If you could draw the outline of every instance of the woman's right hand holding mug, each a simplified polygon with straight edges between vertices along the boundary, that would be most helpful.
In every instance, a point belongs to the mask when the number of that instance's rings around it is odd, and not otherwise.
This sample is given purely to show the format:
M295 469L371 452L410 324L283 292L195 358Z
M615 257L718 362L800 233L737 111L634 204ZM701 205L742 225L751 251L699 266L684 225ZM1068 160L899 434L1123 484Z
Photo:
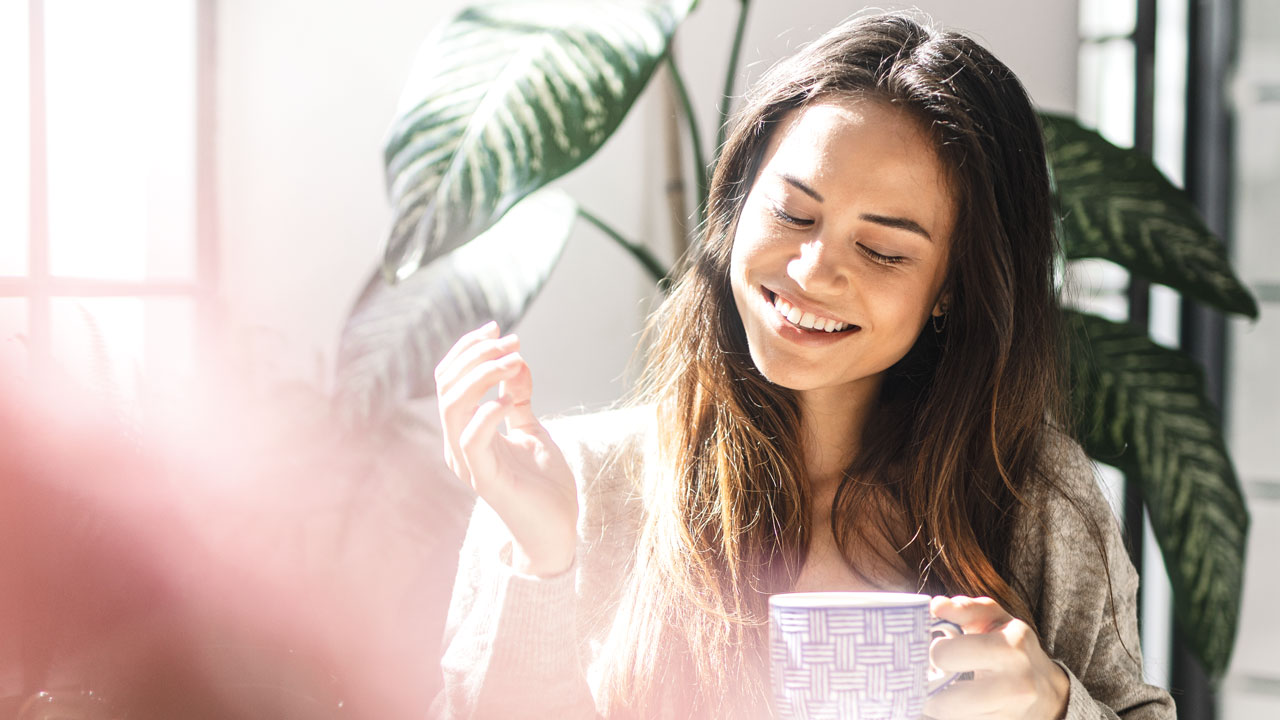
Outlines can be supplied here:
M500 337L498 325L492 322L461 337L434 369L447 463L500 517L513 537L512 563L517 572L544 577L560 574L572 566L576 547L578 508L576 482L563 454L531 410L532 377L528 366L518 352L519 342L515 335ZM485 396L497 386L498 399L484 401ZM506 420L506 434L499 432L499 425Z

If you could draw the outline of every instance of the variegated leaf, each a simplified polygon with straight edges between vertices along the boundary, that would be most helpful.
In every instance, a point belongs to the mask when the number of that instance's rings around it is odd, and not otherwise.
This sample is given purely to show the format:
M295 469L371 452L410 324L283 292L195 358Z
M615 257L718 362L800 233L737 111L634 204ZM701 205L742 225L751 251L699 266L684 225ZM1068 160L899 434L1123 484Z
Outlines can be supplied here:
M1149 281L1163 284L1224 311L1257 317L1257 302L1234 274L1221 241L1206 226L1183 191L1172 185L1148 159L1138 152L1118 148L1093 131L1080 126L1074 119L1049 113L1041 113L1047 153L1063 216L1060 230L1067 258L1103 258L1117 263Z
M641 0L553 0L533 2L519 0L468 7L431 35L421 50L385 148L387 182L396 217L386 245L384 272L400 280L483 231L523 196L579 165L596 151L616 129L648 81L667 48L674 29L692 7L692 1L648 2Z
M1201 371L1194 361L1182 353L1158 346L1139 330L1082 313L1067 312L1072 341L1073 405L1083 424L1080 434L1089 455L1123 470L1130 482L1138 482L1173 588L1175 617L1194 652L1210 675L1219 678L1228 666L1237 632L1249 517L1237 478L1225 446L1218 415L1205 395Z
M402 401L434 394L434 367L461 335L493 319L506 331L519 320L556 265L576 217L576 203L562 191L544 190L525 199L485 233L396 286L386 283L380 271L373 274L349 316L340 341L334 398L336 410L348 427L366 427L389 418Z

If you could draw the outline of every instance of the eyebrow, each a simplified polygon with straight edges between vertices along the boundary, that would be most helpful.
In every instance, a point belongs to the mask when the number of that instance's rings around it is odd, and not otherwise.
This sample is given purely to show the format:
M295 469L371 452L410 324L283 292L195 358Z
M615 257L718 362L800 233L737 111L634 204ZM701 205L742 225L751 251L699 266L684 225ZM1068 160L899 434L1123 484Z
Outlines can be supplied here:
M871 214L865 214L860 215L860 219L887 227L897 229L903 230L917 234L932 242L933 240L930 234L920 225L914 221L907 218L894 217Z
M792 175L784 173L779 173L778 176L789 184L800 190L811 197L819 203L824 202L823 196L803 181Z
M903 230L917 234L932 242L933 239L929 232L918 223L908 218L888 216L868 213L864 213L859 216L862 220L895 229ZM808 195L819 203L825 202L823 196L802 180L790 174L778 173L779 177L789 184Z

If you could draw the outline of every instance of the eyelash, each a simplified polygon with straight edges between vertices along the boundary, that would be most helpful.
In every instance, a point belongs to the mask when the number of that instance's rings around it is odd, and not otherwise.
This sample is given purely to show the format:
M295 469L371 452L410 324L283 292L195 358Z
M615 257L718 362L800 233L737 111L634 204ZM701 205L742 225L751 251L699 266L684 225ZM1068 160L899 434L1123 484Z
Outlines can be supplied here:
M813 224L812 220L798 218L788 214L780 208L772 205L770 209L772 213L777 219L786 224L798 227L806 227Z
M859 244L859 248L871 261L887 266L900 264L907 259L902 256L893 256L880 253L864 245ZM806 227L812 225L814 221L794 217L776 206L771 206L770 210L777 219L785 224L797 227Z
M867 255L872 261L885 265L896 265L903 262L907 259L902 256L892 256L879 253L863 245L858 246L866 256Z

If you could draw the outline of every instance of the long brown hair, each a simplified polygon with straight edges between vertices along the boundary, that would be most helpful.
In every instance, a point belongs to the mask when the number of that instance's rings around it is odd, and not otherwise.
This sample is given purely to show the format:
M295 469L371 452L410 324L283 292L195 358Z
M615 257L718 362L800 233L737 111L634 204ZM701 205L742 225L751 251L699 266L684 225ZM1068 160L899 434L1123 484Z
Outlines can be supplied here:
M878 559L928 592L991 596L1015 616L1033 624L1025 592L1007 581L1013 516L1028 483L1044 477L1036 458L1049 420L1060 412L1059 312L1053 282L1055 239L1050 189L1040 128L1024 89L1008 67L964 35L930 30L902 15L881 15L846 22L765 74L735 117L714 173L704 237L651 326L654 342L636 401L655 404L659 414L656 459L649 464L644 488L647 517L622 607L606 647L604 694L610 716L680 714L715 716L767 713L767 596L791 588L811 545L810 503L800 443L800 411L794 392L770 383L754 367L729 285L730 256L736 225L771 135L788 112L830 95L877 99L907 110L931 138L948 174L957 209L945 287L951 301L942 331L926 327L909 353L886 373L874 415L835 495L830 527L846 563L874 583L877 579L853 550L890 544L897 552Z

